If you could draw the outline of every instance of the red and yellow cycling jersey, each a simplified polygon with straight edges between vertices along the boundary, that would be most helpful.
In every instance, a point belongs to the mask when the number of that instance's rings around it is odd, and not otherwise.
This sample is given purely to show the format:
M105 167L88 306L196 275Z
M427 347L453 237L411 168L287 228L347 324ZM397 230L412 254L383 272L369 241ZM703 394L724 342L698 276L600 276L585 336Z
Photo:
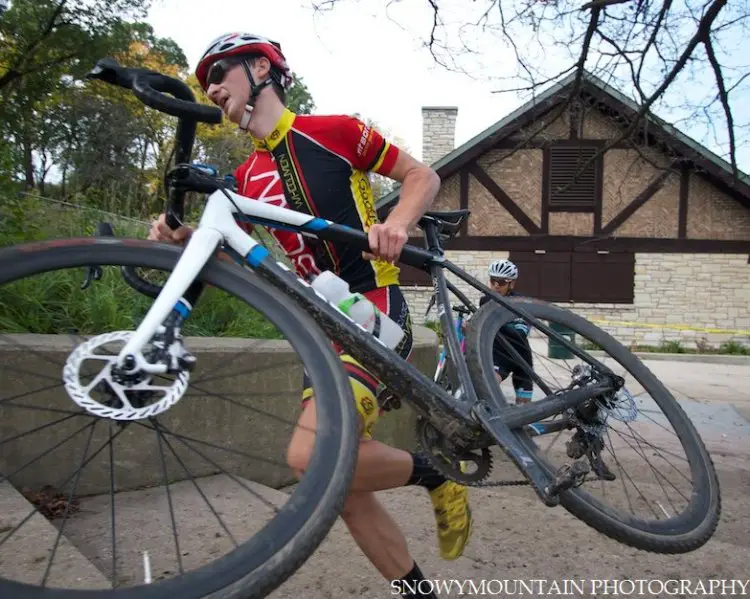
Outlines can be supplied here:
M319 217L366 232L378 220L368 172L389 175L400 151L376 130L355 117L342 116L297 115L286 108L274 130L263 139L253 138L256 149L235 172L239 193L244 196ZM330 269L348 282L353 292L362 292L398 283L399 268L382 260L370 261L363 258L360 250L332 242L318 241L289 230L269 229L301 276Z

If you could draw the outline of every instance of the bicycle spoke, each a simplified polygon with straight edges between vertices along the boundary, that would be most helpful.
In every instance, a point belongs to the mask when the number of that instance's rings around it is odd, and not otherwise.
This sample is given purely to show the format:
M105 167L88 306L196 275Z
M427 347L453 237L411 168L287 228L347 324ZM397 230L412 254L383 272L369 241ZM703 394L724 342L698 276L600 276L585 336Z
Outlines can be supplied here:
M193 484L214 515L217 519L219 523L232 541L235 547L239 545L232 534L228 529L220 516L209 501L205 494L198 484L194 477L178 454L172 446L168 439L164 436L163 438L165 443L190 479Z
M638 452L627 440L624 435L622 435L620 431L613 429L625 442L632 450L639 454L642 459L647 463L649 467L654 473L658 473L663 478L679 493L681 494L686 501L689 501L687 497L683 495L681 491L653 466L651 462L647 456L645 451L643 450L637 437L633 437L636 443L638 443L641 448L641 453Z
M60 381L59 377L55 377L48 374L45 374L30 370L18 367L14 367L11 371L18 373L35 377L59 382ZM6 369L11 370L4 364L0 364L0 369Z
M16 435L0 442L0 446L10 442L26 436L33 433L66 421L72 418L78 414L72 414L62 418L43 425L41 425L35 428Z
M26 410L43 411L53 413L81 416L98 419L100 417L90 413L82 409L78 411L68 410L58 408L54 408L11 403L2 404L3 408L11 407Z
M609 433L609 429L607 429L607 436L609 443L608 450L612 456L617 466L620 473L624 475L630 477L624 471L622 465L613 451L614 447L611 437ZM630 498L630 494L628 493L625 478L624 476L619 476L622 483L624 493L625 493L631 513L635 514L632 502Z
M676 437L678 437L677 436L676 432L666 428L666 427L658 422L657 422L647 414L644 414L648 420L650 420L654 424L659 427L668 432ZM639 413L643 413L643 412L639 410Z
M626 476L628 480L636 491L638 495L651 509L657 519L659 519L659 516L653 508L650 503L643 494L638 486L629 474L622 468L622 464L616 459L621 472ZM613 457L615 452L612 452ZM631 505L631 511L632 511L632 503ZM614 449L614 446L611 447ZM635 514L635 512L631 513Z
M26 346L10 338L11 337L7 334L0 333L0 340L6 340L10 344L26 353L33 355L40 359L53 365L60 371L62 371L62 365L52 359L49 355Z
M169 488L169 483L165 458L162 444L163 440L160 424L156 418L148 418L154 424L158 442L160 458L164 479L165 490L166 492L175 544L178 566L181 574L184 574L184 571L181 556L173 507L171 495Z
M63 387L64 383L61 381L58 383L44 387L36 389L31 391L0 399L0 405L13 400L17 399L21 399L35 393L38 393L54 389L59 387Z
M231 473L227 472L219 465L199 450L187 443L186 439L190 439L178 434L170 431L161 425L163 432L174 437L189 449L197 454L213 466L223 472L239 485L266 504L269 507L278 513L278 509L272 504L255 491L250 488ZM209 443L193 440L193 441L211 446ZM151 428L141 423L136 421L136 423L147 428Z
M296 422L292 421L258 408L240 402L225 395L217 393L198 387L192 383L191 386L200 392L211 397L221 399L237 406L268 417L284 424L295 426L299 426ZM315 433L315 429L306 427L299 427L305 430Z
M211 376L199 379L191 384L198 384L215 381L216 380L226 380L235 377L261 373L273 369L281 369L285 367L292 367L299 364L299 361L290 361L288 362L275 362L262 367L252 368L219 375L213 369Z
M171 431L161 423L162 432L183 441L188 441L200 444L209 447L244 457L249 459L267 463L276 466L287 468L287 464L257 455L247 453L236 449L220 446L213 443ZM133 422L147 428L152 428L138 421Z
M26 522L38 512L35 506L29 514L0 541L0 547L18 530L22 527L25 522ZM108 445L113 442L115 438L121 434L126 429L120 429L111 439L101 447L81 465L81 469L89 463ZM60 485L61 488L68 483L75 475L75 473L64 480ZM89 426L93 427L95 425L96 421L95 422L88 424L84 428ZM76 434L81 431L77 431Z
M93 421L91 428L82 457L82 463L77 470L75 474L75 479L68 496L62 522L57 535L50 558L47 564L42 581L42 588L46 587L46 584L56 552L66 524L74 496L84 467L95 428L99 421Z
M114 463L112 438L112 432L113 422L109 421L109 453L110 475L110 498L112 525L112 587L115 588L117 584L116 542L116 531L115 508L115 484Z
M656 450L672 457L688 462L687 457L680 456L648 441L647 441L638 433L632 429L629 425L628 428L631 432L630 434L615 428L611 427L613 431L617 432L621 437L628 437L636 440L636 435L651 447ZM673 467L680 472L674 465Z
M227 373L225 371L228 367L236 363L237 360L244 355L242 352L237 352L228 360L217 369L212 369L210 376L201 377L190 384L198 384L220 380L224 380L235 377L264 372L271 369L288 367L292 367L300 364L299 360L280 362L274 362L261 367L253 368Z
M92 426L97 422L96 418L94 421L86 424L79 429L38 456L34 458L14 471L10 474L0 476L0 483L4 482L28 466L34 463L47 455L65 443L90 426Z

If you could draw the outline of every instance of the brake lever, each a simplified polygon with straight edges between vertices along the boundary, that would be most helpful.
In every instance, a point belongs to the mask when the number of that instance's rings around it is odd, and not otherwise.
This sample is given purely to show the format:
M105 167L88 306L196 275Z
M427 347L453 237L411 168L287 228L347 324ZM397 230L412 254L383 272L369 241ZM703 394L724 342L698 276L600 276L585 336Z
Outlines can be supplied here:
M100 265L94 265L96 266L91 266L86 269L86 275L84 281L81 286L82 290L88 289L92 281L100 281L104 273ZM107 222L100 222L94 234L95 237L106 236L114 237L115 236L113 228L111 224Z

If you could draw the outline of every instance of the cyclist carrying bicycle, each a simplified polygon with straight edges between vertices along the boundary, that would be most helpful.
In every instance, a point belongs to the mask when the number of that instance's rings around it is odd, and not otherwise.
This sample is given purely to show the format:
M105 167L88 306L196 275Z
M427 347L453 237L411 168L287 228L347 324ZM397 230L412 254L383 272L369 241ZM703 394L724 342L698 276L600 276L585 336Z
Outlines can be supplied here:
M321 217L368 232L372 255L330 242L319 242L290 231L269 230L303 278L330 269L400 325L406 334L396 351L408 359L413 345L409 310L399 286L399 268L395 265L411 229L432 203L441 183L435 172L383 138L380 133L358 119L348 116L296 115L284 103L293 82L290 69L278 43L253 34L231 32L212 41L197 65L196 77L212 102L220 107L226 116L251 136L256 149L234 172L240 195ZM376 491L418 484L428 490L434 509L441 557L454 560L462 554L470 537L472 521L467 488L445 479L422 455L401 450L372 439L372 429L382 412L377 401L379 381L348 354L341 354L357 403L362 433L354 480L341 515L358 546L388 581L407 581L413 589L424 577L409 552L404 534L374 495ZM306 381L303 387L303 412L288 448L287 462L299 475L305 471L315 438L315 399ZM401 200L382 224L378 219L367 173L375 172L401 182ZM153 224L148 238L181 243L191 234L190 228L168 229L163 214ZM403 584L403 597L415 597ZM434 597L418 593L416 597Z
M533 380L521 364L511 356L500 340L496 340L493 349L494 364L496 373L500 380L505 380L512 372L512 380L515 391L516 403L521 404L530 403L533 393ZM509 342L526 364L529 372L533 371L533 360L528 338L530 330L529 326L522 318L516 318L501 328L498 334L503 336ZM488 268L489 286L496 292L504 296L514 296L518 294L512 292L519 275L519 270L514 263L507 259L493 262ZM485 296L480 299L480 306L489 301L489 297Z

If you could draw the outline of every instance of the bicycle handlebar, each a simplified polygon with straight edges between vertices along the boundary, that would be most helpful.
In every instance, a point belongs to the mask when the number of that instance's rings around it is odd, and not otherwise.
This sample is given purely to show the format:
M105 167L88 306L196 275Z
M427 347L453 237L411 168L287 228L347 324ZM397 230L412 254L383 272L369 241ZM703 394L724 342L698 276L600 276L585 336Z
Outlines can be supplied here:
M195 138L197 122L216 124L222 121L222 113L219 108L198 104L189 86L179 79L147 69L135 67L123 67L114 58L108 57L98 61L92 70L86 75L86 79L96 79L131 90L142 103L164 113L178 117L176 136L175 163L182 164L190 162ZM185 190L172 190L166 212L167 216L167 225L174 229L179 226L184 214L184 204Z
M157 110L182 119L215 124L221 123L222 111L217 107L203 105L196 102L193 92L183 81L156 71L137 67L123 67L114 58L108 57L99 60L91 71L85 77L89 79L98 79L110 84L132 89L135 95L145 104Z
M222 123L222 112L218 108L196 103L193 94L183 82L163 74L150 72L152 73L140 73L134 78L132 88L136 96L145 104L159 111L184 119L189 119L214 124ZM190 98L178 99L184 93L185 88L189 93ZM172 93L175 97L167 96L164 92Z
M199 104L189 86L179 79L151 70L135 67L123 67L114 58L108 57L99 60L91 71L86 75L86 79L96 79L131 90L142 103L161 112L178 117L178 122L175 135L175 164L190 164L196 134L197 122L217 124L222 122L222 112L219 108ZM171 187L166 210L166 224L173 230L179 227L184 217L184 201L187 189ZM141 278L134 267L122 267L122 274L127 283L137 291L155 299L162 288Z

